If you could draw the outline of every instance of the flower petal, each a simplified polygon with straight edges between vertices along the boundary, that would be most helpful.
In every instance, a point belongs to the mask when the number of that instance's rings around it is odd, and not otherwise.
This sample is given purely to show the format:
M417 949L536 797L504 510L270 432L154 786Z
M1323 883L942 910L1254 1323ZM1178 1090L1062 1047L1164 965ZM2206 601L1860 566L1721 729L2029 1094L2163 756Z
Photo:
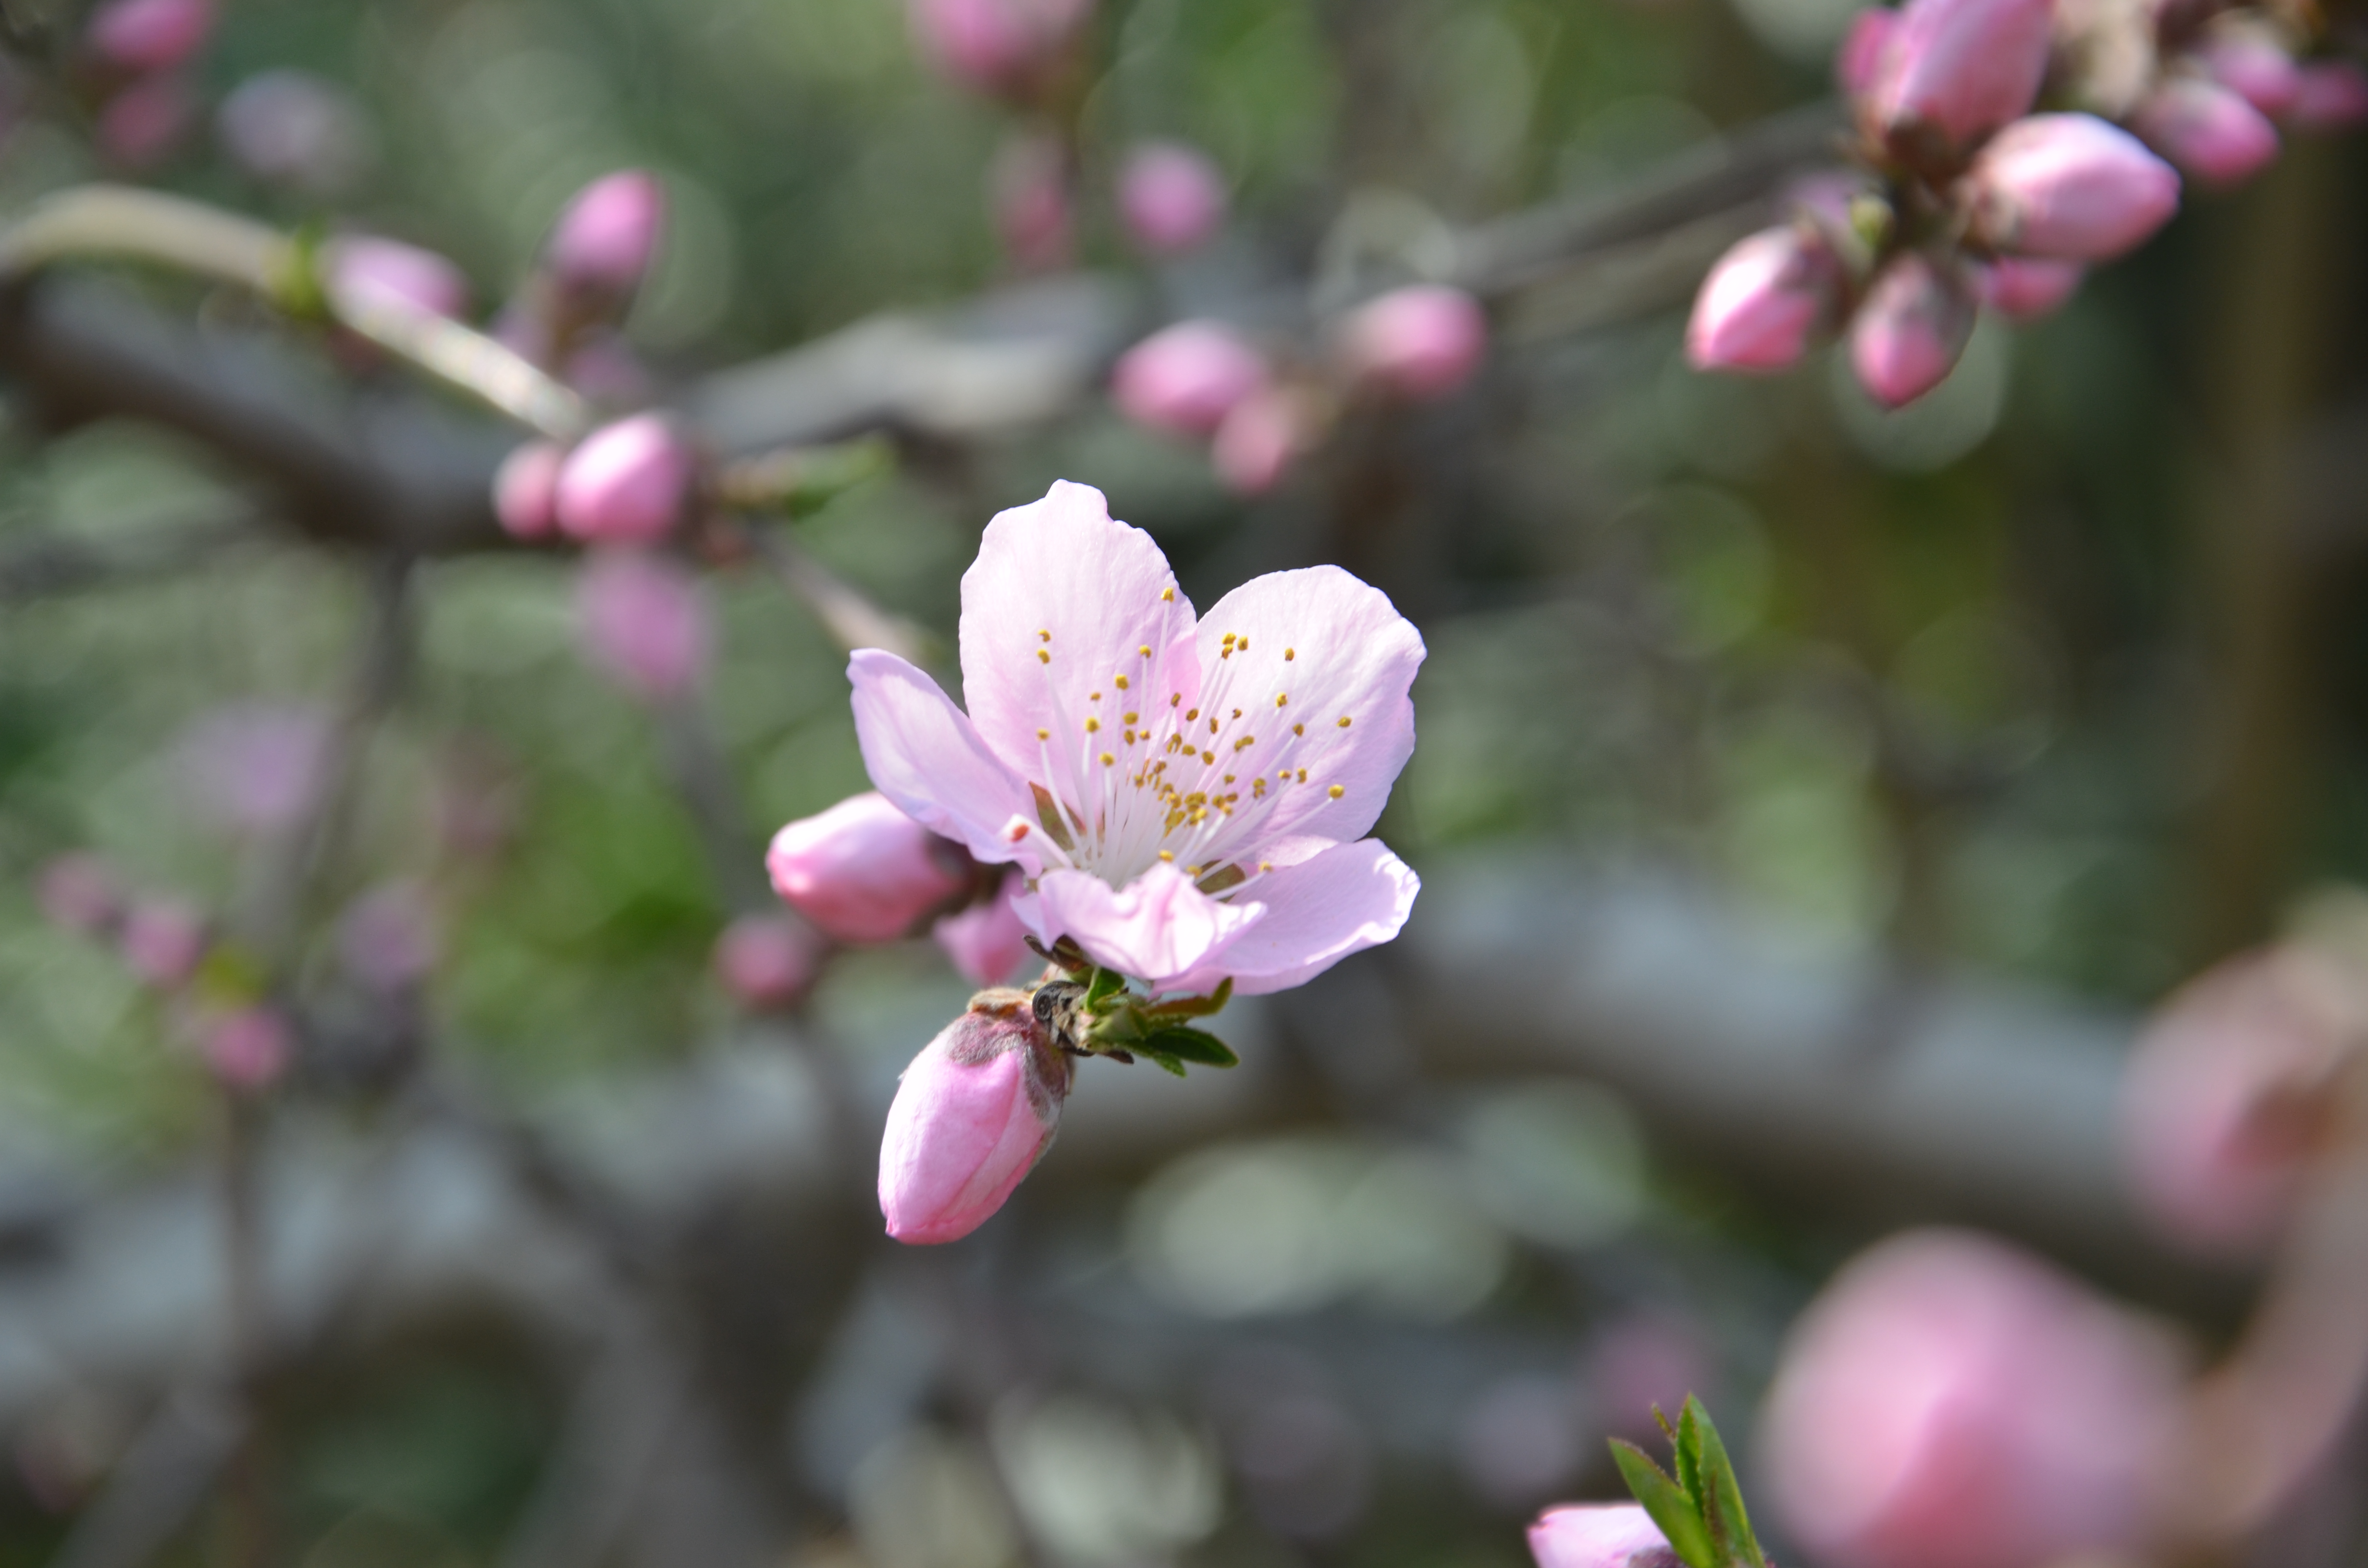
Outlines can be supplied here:
M1142 530L1111 519L1100 491L1057 481L1042 500L1000 513L985 527L976 561L962 577L960 646L966 707L981 736L1009 768L1049 786L1074 803L1095 798L1087 764L1123 725L1122 713L1197 696L1197 667L1190 646L1194 615L1156 544ZM1088 742L1087 721L1102 725L1101 737Z
M851 654L848 669L859 740L868 772L881 792L925 828L962 844L980 860L996 863L1017 861L1032 873L1041 864L1025 838L1016 844L1005 830L1016 815L1032 823L1036 814L1027 789L988 749L971 722L928 675L903 659L883 650L866 649Z
M1117 890L1089 873L1067 870L1048 872L1038 881L1036 896L1019 902L1020 915L1048 947L1062 936L1071 937L1097 962L1164 989L1176 977L1210 963L1265 915L1260 904L1226 904L1201 892L1174 865L1161 864Z
M1256 825L1258 842L1287 835L1310 835L1343 843L1360 838L1372 826L1416 742L1410 687L1426 653L1422 638L1383 593L1337 567L1329 565L1259 576L1225 596L1198 624L1202 706L1213 716L1237 710L1243 714L1214 744L1241 772L1276 770L1280 801ZM1227 846L1232 857L1253 858L1256 844ZM1230 857L1212 850L1196 857L1208 864Z
M1331 846L1312 857L1262 875L1242 896L1265 905L1265 915L1228 944L1210 962L1171 983L1168 989L1204 992L1230 974L1240 994L1260 994L1292 988L1314 977L1351 953L1394 939L1406 920L1420 886L1417 875L1377 839Z

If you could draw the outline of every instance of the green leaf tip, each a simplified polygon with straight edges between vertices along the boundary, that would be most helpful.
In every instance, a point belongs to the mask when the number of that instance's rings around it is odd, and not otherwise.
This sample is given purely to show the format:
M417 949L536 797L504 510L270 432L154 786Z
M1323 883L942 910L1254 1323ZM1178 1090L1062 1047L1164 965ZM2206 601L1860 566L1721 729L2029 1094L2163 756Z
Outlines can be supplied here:
M1767 1560L1753 1533L1729 1455L1707 1411L1697 1397L1689 1395L1673 1426L1656 1407L1655 1416L1672 1444L1674 1474L1663 1471L1641 1449L1620 1439L1611 1439L1612 1456L1631 1491L1687 1568L1768 1568Z

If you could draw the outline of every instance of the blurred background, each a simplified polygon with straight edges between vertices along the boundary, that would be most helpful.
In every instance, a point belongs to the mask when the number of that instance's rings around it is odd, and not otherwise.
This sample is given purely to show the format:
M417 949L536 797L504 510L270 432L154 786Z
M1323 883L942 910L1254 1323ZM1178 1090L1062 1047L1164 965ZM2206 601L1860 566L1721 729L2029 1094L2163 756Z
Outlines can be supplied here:
M505 534L487 498L497 462L529 434L385 349L179 267L13 267L0 348L0 1562L979 1568L1236 1563L1511 1568L1541 1506L1619 1494L1604 1443L1696 1392L1724 1424L1771 1551L1804 1568L2031 1568L2063 1560L2359 1561L2368 1220L2355 1108L2368 926L2342 883L2368 871L2368 644L2358 637L2368 417L2357 142L2302 137L2031 326L1987 317L1938 391L1885 414L1827 352L1770 380L1704 377L1680 353L1702 270L1840 142L1829 63L1850 8L1809 0L227 0L186 45L109 45L83 7L9 0L0 215L100 179L177 194L328 248L379 235L449 258L436 309L522 344L563 207L614 170L653 171L666 214L649 275L545 366L601 411L666 407L754 520L688 538L656 578L601 598L573 545ZM895 1075L973 989L930 940L830 944L766 892L766 836L865 789L843 652L884 627L950 680L958 579L988 517L1064 477L1159 540L1200 605L1259 572L1335 561L1384 589L1426 637L1416 752L1377 830L1426 880L1402 940L1218 1020L1245 1063L1228 1074L1086 1064L1054 1149L1001 1215L960 1244L906 1250L880 1234L872 1162ZM1255 353L1272 425L1182 437L1108 392L1121 353L1183 319L1218 320ZM1353 309L1402 285L1453 286L1486 309L1486 349L1381 393L1341 369Z

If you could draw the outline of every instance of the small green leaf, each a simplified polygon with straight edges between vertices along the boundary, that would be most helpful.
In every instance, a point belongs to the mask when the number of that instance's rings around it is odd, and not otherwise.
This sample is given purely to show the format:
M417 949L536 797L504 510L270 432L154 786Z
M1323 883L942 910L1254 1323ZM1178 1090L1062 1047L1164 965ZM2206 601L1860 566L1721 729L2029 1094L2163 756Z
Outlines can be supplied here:
M1231 1067L1238 1065L1239 1058L1221 1040L1205 1031L1181 1027L1172 1026L1155 1030L1144 1039L1144 1049L1149 1051L1163 1052L1186 1061L1215 1067Z
M1139 1046L1134 1049L1138 1054L1150 1060L1164 1070L1179 1078L1187 1077L1185 1063L1173 1054L1146 1046Z
M1205 997L1194 995L1173 998L1151 1005L1145 1011L1149 1016L1158 1018L1197 1017L1212 1016L1226 1006L1233 993L1233 979L1226 976L1212 994Z
M1102 1010L1102 1004L1114 994L1123 991L1126 983L1125 977L1114 971L1097 966L1094 971L1084 997L1084 1006L1087 1011L1099 1013Z
M1766 1559L1754 1536L1733 1465L1708 1412L1697 1398L1690 1395L1681 1420L1681 1429L1691 1428L1695 1434L1699 1479L1694 1489L1705 1522L1726 1563L1753 1568L1767 1568Z
M1687 1568L1723 1568L1701 1515L1691 1499L1636 1446L1616 1438L1610 1441L1613 1458L1632 1493Z
M1696 1417L1698 1403L1691 1396L1681 1409L1673 1437L1673 1471L1676 1483L1700 1511L1704 1498L1701 1463L1701 1437Z

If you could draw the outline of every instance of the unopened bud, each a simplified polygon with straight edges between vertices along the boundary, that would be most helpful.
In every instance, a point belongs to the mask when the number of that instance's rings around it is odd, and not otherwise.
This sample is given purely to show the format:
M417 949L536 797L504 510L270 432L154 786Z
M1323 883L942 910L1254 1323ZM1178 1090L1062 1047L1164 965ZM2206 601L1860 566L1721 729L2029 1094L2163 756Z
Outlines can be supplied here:
M1857 98L1868 93L1875 84L1883 67L1884 53L1896 34L1901 13L1884 6L1864 7L1854 14L1837 51L1834 63L1835 83L1845 94Z
M1421 285L1397 289L1358 308L1342 325L1342 357L1349 374L1359 384L1387 395L1416 402L1437 400L1459 390L1470 381L1485 357L1487 340L1486 319L1476 301L1462 290L1445 286Z
M1961 355L1975 324L1975 301L1960 268L1911 250L1895 256L1878 276L1850 323L1850 357L1854 373L1872 398L1884 407L1896 409L1924 394L1944 379Z
M93 12L85 35L91 49L103 62L122 71L144 74L167 71L186 62L206 42L216 22L213 0L107 0Z
M353 185L370 158L370 135L360 108L338 85L299 70L273 70L245 79L226 97L216 113L216 135L222 148L238 165L256 177L314 195L336 195Z
M586 565L578 583L576 606L583 645L591 663L630 693L653 701L678 696L695 687L705 674L711 653L710 617L697 580L682 567L636 550L598 551Z
M1091 0L910 0L910 23L922 52L946 75L984 92L1008 92L1024 86L1061 50L1091 9Z
M2207 185L2226 187L2248 179L2276 158L2280 144L2274 126L2241 95L2217 83L2195 78L2181 78L2166 82L2140 106L2131 123L2135 132L2185 172Z
M2179 175L2132 135L2089 114L2045 114L2024 119L2009 127L1986 145L1966 178L1975 235L1994 248L2022 256L2092 261L2112 258L2146 239L2176 212L2179 201Z
M2036 97L2048 60L2052 7L2048 0L1910 0L1881 51L1879 68L1867 97L1867 110L1876 130L1903 153L1964 153L1990 132L2027 111ZM1942 144L1936 150L1926 145L1935 134Z
M1789 368L1802 358L1813 334L1830 319L1840 294L1841 270L1830 248L1818 234L1798 224L1787 224L1748 236L1730 248L1713 267L1697 295L1686 335L1687 360L1698 369L1743 372L1772 372Z
M977 985L996 986L1007 983L1030 957L1026 930L1012 902L1025 886L1020 875L1012 872L990 898L939 919L931 934L958 973Z
M161 163L181 144L195 121L197 108L188 87L176 75L157 74L142 79L111 97L99 113L94 135L97 147L108 161L128 169L146 170Z
M1201 151L1180 143L1165 142L1144 144L1129 153L1120 176L1119 207L1130 235L1138 247L1155 256L1172 256L1194 249L1209 239L1223 222L1228 203L1225 184L1215 165Z
M243 1008L208 1019L203 1025L199 1045L208 1065L223 1084L245 1093L268 1087L284 1074L293 1055L291 1033L284 1018L273 1008L258 1006Z
M99 857L86 853L71 853L53 859L41 870L37 897L42 915L59 928L84 936L96 936L113 924L122 914L123 890L114 869Z
M713 954L713 971L727 993L743 1006L756 1012L780 1009L799 1000L814 978L820 955L816 939L809 929L794 918L778 914L753 914L735 918L720 936Z
M2035 258L2001 257L1987 265L1979 275L1982 301L2009 320L2020 323L2039 320L2060 310L2077 291L2086 273L2083 263Z
M645 414L617 421L593 433L576 447L561 467L554 494L554 514L561 531L580 541L624 544L655 542L672 533L680 522L694 482L695 463L689 446L664 415Z
M946 1243L968 1235L996 1211L1051 1145L1070 1079L1069 1062L1047 1040L1024 991L985 991L906 1068L889 1112L882 1147L879 1196L888 1234L909 1244Z
M1237 403L1218 427L1212 448L1212 463L1221 482L1236 495L1261 495L1273 488L1286 473L1306 438L1308 423L1301 396L1289 389L1269 387Z
M2228 17L2193 51L2193 59L2212 80L2242 97L2264 116L2280 119L2293 109L2302 89L2302 71L2282 36L2268 27Z
M2288 120L2296 131L2318 131L2349 129L2368 121L2368 73L2351 61L2323 61L2302 67L2295 98Z
M1232 409L1268 383L1268 369L1259 355L1227 328L1206 321L1188 321L1166 329L1136 345L1120 359L1113 373L1112 394L1121 411L1136 423L1158 430L1198 437L1212 435Z
M637 289L653 264L667 215L666 191L658 177L643 170L625 170L601 177L580 190L562 211L545 245L544 263L564 285L616 299L627 298Z
M833 938L847 942L885 942L905 936L928 914L962 892L970 881L962 850L928 832L877 791L856 795L816 815L789 823L774 835L766 862L775 891Z
M1069 266L1074 261L1075 235L1067 157L1057 142L1047 136L1026 135L1011 138L1000 149L988 172L989 201L996 231L1012 263L1022 271L1052 272Z
M182 901L160 896L136 899L125 915L120 937L120 950L126 966L143 983L160 989L176 988L194 973L207 949L207 937L203 922L195 910Z
M495 514L502 528L513 538L528 540L547 538L557 530L556 494L558 477L567 455L565 449L550 441L534 441L515 449L496 471L493 491Z
M321 709L302 703L237 702L213 709L192 721L176 744L175 763L199 813L220 826L243 834L273 835L297 827L312 810L328 764L332 730L328 715Z
M1639 1505L1628 1504L1565 1506L1548 1509L1529 1528L1528 1540L1537 1568L1663 1568L1676 1561L1665 1536Z
M347 235L329 242L324 257L323 284L333 306L343 308L375 304L456 318L468 310L471 290L466 278L451 262L435 253L397 241L369 235Z

